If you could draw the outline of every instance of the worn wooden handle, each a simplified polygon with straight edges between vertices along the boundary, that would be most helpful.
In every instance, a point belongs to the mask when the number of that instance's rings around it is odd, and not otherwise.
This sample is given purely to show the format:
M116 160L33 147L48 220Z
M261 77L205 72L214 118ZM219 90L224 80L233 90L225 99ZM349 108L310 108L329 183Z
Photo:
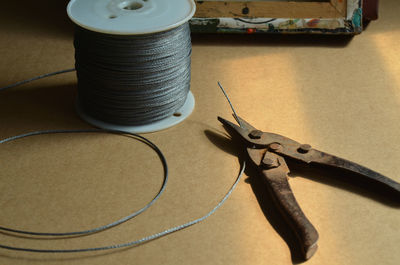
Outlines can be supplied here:
M304 214L297 202L293 194L289 184L287 174L279 168L270 168L272 169L262 170L262 175L274 198L276 204L295 233L300 242L305 260L311 258L315 253L318 247L317 242L319 237L318 233L314 227Z

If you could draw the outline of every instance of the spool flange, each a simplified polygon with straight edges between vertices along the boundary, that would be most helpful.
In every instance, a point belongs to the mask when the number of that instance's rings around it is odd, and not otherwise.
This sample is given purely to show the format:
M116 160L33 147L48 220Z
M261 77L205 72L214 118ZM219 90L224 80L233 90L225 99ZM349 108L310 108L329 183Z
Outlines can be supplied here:
M100 128L137 133L148 133L162 130L174 126L178 124L187 118L192 112L194 108L195 104L195 100L193 94L189 91L187 98L184 105L179 109L171 116L161 120L151 123L143 125L128 126L124 125L120 125L108 123L94 118L84 112L80 106L77 99L76 106L76 110L79 116L88 123Z
M83 28L93 31L108 34L130 35L149 34L164 31L178 27L191 19L195 12L196 8L193 0L71 0L68 5L67 12L70 19L76 24Z

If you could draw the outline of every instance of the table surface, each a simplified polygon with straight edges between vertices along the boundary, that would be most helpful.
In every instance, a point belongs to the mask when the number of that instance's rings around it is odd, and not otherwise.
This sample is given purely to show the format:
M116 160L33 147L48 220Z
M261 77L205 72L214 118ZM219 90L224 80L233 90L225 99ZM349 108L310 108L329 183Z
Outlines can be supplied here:
M219 80L227 90L238 113L259 129L281 134L325 151L362 164L400 182L400 16L400 7L395 0L381 2L380 19L371 23L362 34L353 38L337 36L237 35L193 35L192 78L191 88L196 100L195 112L183 123L161 132L146 134L164 152L170 167L170 179L165 192L157 203L137 218L107 231L85 237L65 239L29 239L0 233L0 243L20 247L51 248L70 248L93 247L132 241L200 217L214 207L234 182L240 167L238 156L242 151L239 146L230 141L216 116L231 119L231 109L216 84ZM61 135L37 136L3 144L0 149L1 172L0 183L1 226L38 231L64 231L79 230L104 224L126 215L146 203L160 187L162 180L162 167L155 153L145 145L128 137L104 134ZM275 209L268 194L257 176L248 172L223 207L202 223L146 244L121 250L78 254L50 254L28 253L0 250L0 264L173 264L289 264L301 262L295 240ZM330 173L292 169L290 184L301 207L320 233L319 250L307 264L400 264L400 207L382 196L337 179ZM8 1L2 4L0 20L0 87L41 74L73 67L73 26L64 13L66 1ZM77 80L73 72L38 81L0 93L0 138L7 137L37 130L92 128L77 116L74 110Z

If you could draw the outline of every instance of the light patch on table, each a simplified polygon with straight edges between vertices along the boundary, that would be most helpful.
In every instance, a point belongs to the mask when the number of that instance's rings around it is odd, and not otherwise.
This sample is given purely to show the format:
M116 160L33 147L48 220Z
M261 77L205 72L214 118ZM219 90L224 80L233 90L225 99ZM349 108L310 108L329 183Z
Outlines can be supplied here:
M400 48L398 44L398 40L400 36L400 32L397 30L390 32L378 33L370 36L377 48L376 51L382 58L385 63L381 65L383 65L386 69L381 69L389 74L395 83L396 84L392 84L394 98L395 96L397 100L400 104L400 66L399 62L400 58ZM396 52L393 50L397 50Z

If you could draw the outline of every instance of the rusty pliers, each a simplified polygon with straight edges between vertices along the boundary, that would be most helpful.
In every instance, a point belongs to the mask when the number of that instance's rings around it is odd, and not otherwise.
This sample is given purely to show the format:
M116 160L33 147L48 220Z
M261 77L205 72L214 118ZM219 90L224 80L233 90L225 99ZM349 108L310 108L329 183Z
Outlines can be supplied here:
M288 177L289 169L284 159L311 165L317 164L334 168L340 169L359 176L378 186L382 186L395 194L396 198L400 198L400 184L374 171L350 161L313 149L309 144L301 144L284 136L272 133L264 132L258 130L241 118L234 115L240 125L240 127L220 117L217 118L225 127L231 136L241 138L246 146L250 160L257 166L276 204L298 238L300 243L304 258L308 259L313 256L317 249L318 233L312 224L306 217L302 211L295 198L288 182Z

